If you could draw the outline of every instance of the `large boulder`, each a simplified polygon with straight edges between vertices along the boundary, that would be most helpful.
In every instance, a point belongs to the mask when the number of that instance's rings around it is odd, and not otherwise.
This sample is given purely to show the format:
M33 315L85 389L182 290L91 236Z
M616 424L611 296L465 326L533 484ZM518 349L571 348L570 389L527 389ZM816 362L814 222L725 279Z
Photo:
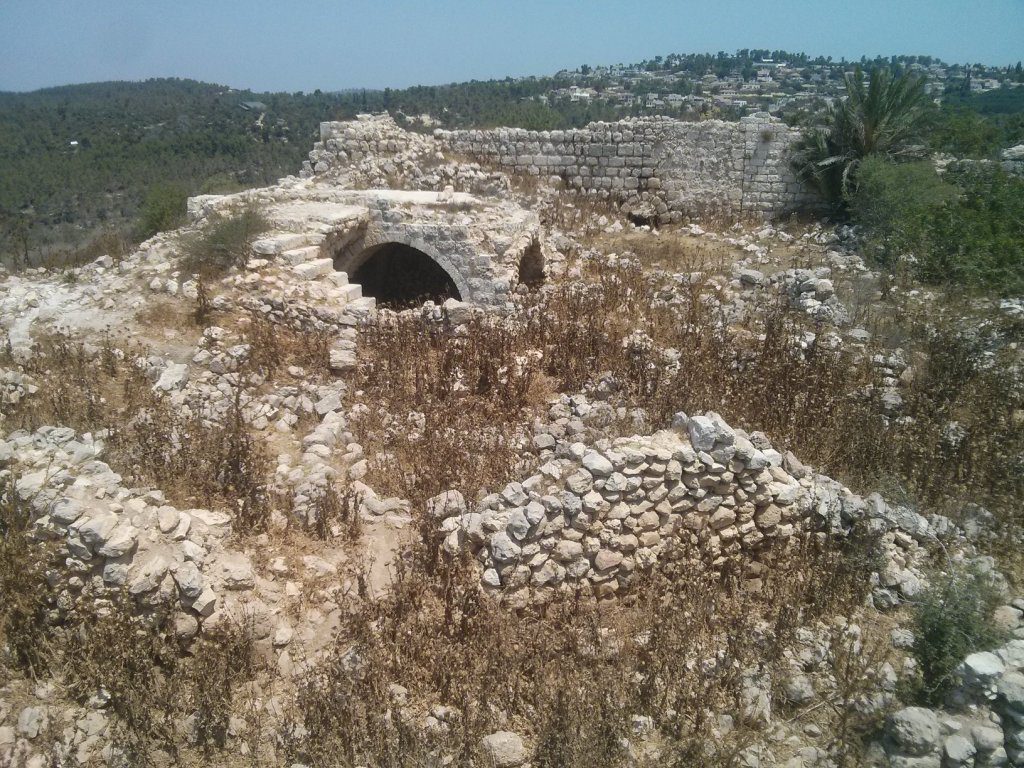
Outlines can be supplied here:
M440 520L463 515L467 513L467 506L462 493L456 490L450 490L441 493L427 501L427 510L429 515L434 518Z
M888 734L898 753L913 756L922 756L937 752L941 735L941 728L935 712L929 709L920 707L907 707L893 714L889 719Z
M607 477L613 473L614 467L608 459L596 451L593 450L586 453L582 460L582 464L590 473L594 477Z
M966 766L973 766L975 756L978 750L970 740L958 734L954 734L946 739L943 747L944 763L951 768L960 768Z
M1024 716L1024 673L1018 672L1010 672L1001 676L997 683L997 690L1000 698L1010 710Z
M968 655L958 668L958 672L966 684L985 687L989 685L1005 671L1005 665L995 653L984 651Z
M496 768L516 768L524 764L528 758L528 753L519 735L510 731L498 731L484 737L481 741L481 747L488 760L487 765Z
M154 389L166 392L171 392L183 389L189 379L189 370L187 364L181 364L170 362L164 369L156 383Z

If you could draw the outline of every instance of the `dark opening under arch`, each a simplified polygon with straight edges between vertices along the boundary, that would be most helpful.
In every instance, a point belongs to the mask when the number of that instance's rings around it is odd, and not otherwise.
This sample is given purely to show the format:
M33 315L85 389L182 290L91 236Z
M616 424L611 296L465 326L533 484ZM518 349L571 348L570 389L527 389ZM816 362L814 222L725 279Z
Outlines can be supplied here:
M518 276L519 284L525 286L529 289L537 289L545 280L545 268L543 254L539 242L533 241L523 254L519 263Z
M392 308L405 308L418 305L428 300L440 303L451 297L461 301L462 297L451 276L427 254L411 246L402 243L388 242L370 248L362 255L361 264L350 277L351 281L360 285L364 296L373 296L380 305Z

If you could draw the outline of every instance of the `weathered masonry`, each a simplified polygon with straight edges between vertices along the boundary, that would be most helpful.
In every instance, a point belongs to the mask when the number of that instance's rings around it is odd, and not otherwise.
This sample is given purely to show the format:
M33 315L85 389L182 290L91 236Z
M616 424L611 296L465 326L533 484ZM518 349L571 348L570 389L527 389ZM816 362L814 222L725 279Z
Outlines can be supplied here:
M507 200L419 190L346 190L333 185L292 179L276 186L224 196L202 196L189 199L191 217L197 222L214 213L234 210L253 200L264 208L272 229L254 244L255 255L281 264L297 279L335 286L333 302L365 298L393 308L422 303L426 298L441 304L447 298L497 308L506 306L520 284L531 288L545 277L545 259L539 216Z
M660 117L634 118L612 123L593 123L582 129L540 132L517 129L434 131L435 149L476 158L509 171L524 174L560 177L571 188L610 197L621 203L626 211L653 217L664 223L690 216L715 215L773 219L814 203L814 197L801 185L790 168L791 148L801 133L763 112L732 122L716 121L686 122ZM313 176L372 154L381 157L400 154L413 144L421 151L426 137L405 131L385 116L364 116L355 121L321 123L321 141L316 144L302 175Z

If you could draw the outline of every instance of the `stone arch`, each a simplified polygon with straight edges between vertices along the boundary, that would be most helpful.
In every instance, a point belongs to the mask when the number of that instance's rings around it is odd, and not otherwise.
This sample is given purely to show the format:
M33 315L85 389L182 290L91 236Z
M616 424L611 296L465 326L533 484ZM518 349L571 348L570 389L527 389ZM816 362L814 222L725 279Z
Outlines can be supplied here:
M380 277L372 274L375 263L379 264L382 258L391 260L390 268L401 268L403 264L422 270L420 276L430 280L434 289L446 284L447 290L424 290L426 298L443 299L442 293L462 301L471 301L475 298L468 282L451 260L421 239L400 233L383 233L373 237L366 237L346 248L334 258L335 270L346 271L352 283L359 283L361 279ZM372 290L368 292L364 284L364 295L373 295ZM407 296L411 300L417 297Z

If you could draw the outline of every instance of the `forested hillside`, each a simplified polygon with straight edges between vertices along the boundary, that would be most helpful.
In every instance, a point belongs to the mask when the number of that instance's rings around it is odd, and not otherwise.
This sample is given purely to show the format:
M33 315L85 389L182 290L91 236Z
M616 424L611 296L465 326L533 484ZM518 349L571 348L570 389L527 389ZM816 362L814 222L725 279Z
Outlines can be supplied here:
M104 224L118 224L134 216L147 189L156 184L175 184L192 193L206 186L252 185L271 181L298 168L313 139L319 121L333 115L330 100L317 95L257 94L186 80L153 80L139 83L115 82L62 87L23 94L0 93L0 208L9 218L20 215L30 218L36 239L75 240L75 232L89 232ZM267 109L242 107L243 102L262 102Z
M670 56L635 65L578 69L553 76L471 82L393 90L298 93L259 93L189 80L170 79L73 85L25 93L0 93L0 263L34 261L56 248L76 247L101 236L98 248L107 253L111 237L122 242L151 234L155 227L139 223L140 211L183 210L184 196L204 192L224 192L268 183L297 170L318 134L319 122L386 110L411 128L516 126L540 130L583 126L592 120L613 120L629 114L680 114L688 108L662 104L657 97L666 93L698 93L722 73L741 83L755 75L754 61L767 56L790 59L794 75L778 86L785 92L814 87L825 92L847 65L779 51L743 51L731 54ZM946 106L932 110L929 142L934 150L987 158L1024 138L1024 86L971 95L967 78L946 82ZM705 89L703 109L687 119L723 115ZM783 113L789 122L813 120L817 113L799 107ZM931 65L933 61L913 57L895 62L896 68ZM1024 76L1010 67L1001 74L1012 79ZM710 90L723 92L734 85L718 83Z
M517 124L535 128L584 123L609 115L590 105L565 105L561 112L541 103L520 101L549 87L544 81L469 83L455 86L335 93L258 93L182 79L161 79L142 82L115 82L67 86L26 93L0 93L0 249L6 253L22 251L36 252L52 244L78 243L104 229L124 230L137 214L149 189L168 186L189 194L263 184L297 171L316 137L319 121L351 117L360 111L389 109L438 115L451 125Z

